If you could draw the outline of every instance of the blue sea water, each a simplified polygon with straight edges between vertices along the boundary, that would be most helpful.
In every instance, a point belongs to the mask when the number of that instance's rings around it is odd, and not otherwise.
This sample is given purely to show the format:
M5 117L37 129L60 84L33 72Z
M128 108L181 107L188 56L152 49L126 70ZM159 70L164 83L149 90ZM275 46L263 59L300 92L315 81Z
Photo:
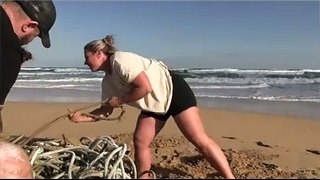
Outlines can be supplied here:
M181 75L188 83L194 92L200 104L204 106L213 107L229 108L241 110L249 110L258 111L260 106L261 112L266 111L276 112L279 108L267 111L268 107L261 105L273 103L273 105L282 104L289 108L285 112L296 111L293 104L306 105L306 110L303 110L303 116L309 116L320 119L320 70L314 69L237 69L227 68L223 69L201 68L181 68L172 70ZM24 67L21 71L11 93L9 94L8 101L39 101L62 102L77 102L82 101L87 102L100 101L101 82L104 75L102 71L93 73L88 68L52 67ZM244 106L239 102L250 102ZM290 114L297 114L297 111Z

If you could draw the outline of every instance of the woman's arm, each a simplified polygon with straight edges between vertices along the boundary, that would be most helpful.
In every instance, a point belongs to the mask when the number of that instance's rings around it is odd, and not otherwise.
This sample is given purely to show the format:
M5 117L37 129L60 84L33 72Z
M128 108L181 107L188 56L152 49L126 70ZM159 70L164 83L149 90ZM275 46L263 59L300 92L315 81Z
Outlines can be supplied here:
M145 73L146 72L141 72L130 84L131 86L130 91L122 97L114 97L110 98L109 103L110 105L114 107L118 107L122 104L136 101L142 98L152 91L152 88L149 80Z
M121 99L122 102L125 103L136 101L142 98L152 91L152 88L149 79L145 73L146 72L142 72L130 83L131 87L130 91L123 97Z

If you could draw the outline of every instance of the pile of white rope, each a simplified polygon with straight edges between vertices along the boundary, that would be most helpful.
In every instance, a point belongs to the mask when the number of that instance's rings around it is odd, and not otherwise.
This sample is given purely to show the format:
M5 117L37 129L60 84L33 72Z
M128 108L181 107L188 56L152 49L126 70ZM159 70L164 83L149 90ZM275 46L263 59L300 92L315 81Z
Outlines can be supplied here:
M79 138L82 145L76 146L68 143L61 146L61 141L53 140L37 140L22 146L29 153L30 161L33 167L34 174L34 178L39 179L90 179L94 178L113 179L137 179L137 173L135 165L132 159L127 154L127 145L125 144L117 145L110 136L100 136L93 140L86 137Z

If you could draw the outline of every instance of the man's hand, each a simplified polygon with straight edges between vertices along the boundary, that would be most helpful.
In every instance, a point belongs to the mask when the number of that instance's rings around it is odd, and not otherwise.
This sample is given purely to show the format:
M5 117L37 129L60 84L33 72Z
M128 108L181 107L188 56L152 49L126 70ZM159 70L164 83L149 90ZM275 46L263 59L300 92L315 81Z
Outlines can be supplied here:
M32 59L32 55L31 52L28 51L23 48L21 48L22 50L21 55L22 53L22 63L31 59Z

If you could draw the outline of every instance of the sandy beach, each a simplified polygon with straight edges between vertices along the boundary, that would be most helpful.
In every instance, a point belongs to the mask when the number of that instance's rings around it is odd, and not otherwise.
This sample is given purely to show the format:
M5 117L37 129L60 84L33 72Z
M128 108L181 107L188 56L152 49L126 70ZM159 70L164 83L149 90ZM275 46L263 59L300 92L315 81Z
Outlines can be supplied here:
M207 132L221 147L227 156L233 171L237 178L320 178L320 121L313 119L248 112L200 107L200 112ZM166 126L156 139L152 146L154 153L154 160L153 169L159 178L220 178L214 169L212 169L198 152L182 135L172 119L169 119ZM3 111L4 127L4 134L14 135L23 134L29 136L41 126L46 123L66 113L68 108L75 109L83 107L93 103L58 103L36 102L7 102ZM131 155L133 155L132 136L135 126L136 118L139 111L125 105L126 112L120 121L101 121L94 123L85 123L79 124L73 123L65 119L60 120L38 135L40 137L61 138L62 133L69 138L76 139L84 136L93 137L104 135L111 135L119 143L127 143L129 147ZM118 115L120 111L116 110L112 116Z

